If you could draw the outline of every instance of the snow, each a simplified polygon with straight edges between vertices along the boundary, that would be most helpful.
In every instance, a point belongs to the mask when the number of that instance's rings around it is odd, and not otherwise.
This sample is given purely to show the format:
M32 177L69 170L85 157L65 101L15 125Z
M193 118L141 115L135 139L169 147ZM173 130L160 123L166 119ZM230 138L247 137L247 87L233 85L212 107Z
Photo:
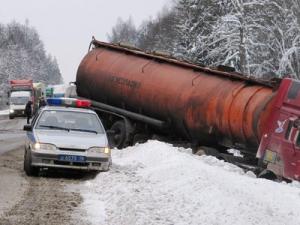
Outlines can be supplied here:
M0 115L8 115L9 114L9 110L8 109L6 110L0 110Z
M156 141L148 141L147 143L138 145L121 150L112 150L113 164L109 172L100 173L92 180L86 181L83 188L81 189L84 202L82 206L87 211L91 224L111 224L115 225L140 224L221 224L229 225L252 224L258 225L263 224L281 225L283 224L296 225L300 224L300 183L294 182L290 184L284 183L278 183L262 179L257 179L253 173L244 171L233 165L209 156L200 156L192 155L191 150L175 147L169 144Z

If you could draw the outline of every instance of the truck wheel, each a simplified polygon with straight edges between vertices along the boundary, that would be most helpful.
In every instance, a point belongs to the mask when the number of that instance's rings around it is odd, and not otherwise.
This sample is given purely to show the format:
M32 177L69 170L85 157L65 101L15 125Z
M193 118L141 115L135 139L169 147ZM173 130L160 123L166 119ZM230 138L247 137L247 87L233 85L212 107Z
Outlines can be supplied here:
M31 176L38 176L39 170L39 168L37 167L33 167L31 164L31 154L25 150L24 161L24 170L26 174L26 175Z
M126 137L126 131L125 122L123 121L116 121L112 126L110 130L113 130L114 132L115 133L109 136L110 145L119 149L123 148L125 143Z
M270 180L276 180L278 177L271 171L266 169L262 171L258 176L258 178L262 178Z

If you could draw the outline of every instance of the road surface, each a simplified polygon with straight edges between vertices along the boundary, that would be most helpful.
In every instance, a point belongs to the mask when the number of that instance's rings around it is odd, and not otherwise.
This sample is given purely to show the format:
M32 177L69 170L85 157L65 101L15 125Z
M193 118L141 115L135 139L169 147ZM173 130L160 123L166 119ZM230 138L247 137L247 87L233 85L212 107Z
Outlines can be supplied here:
M76 224L81 224L85 225L89 223L85 214L79 207L83 200L76 188L70 190L69 186L74 186L78 185L84 181L93 178L93 175L83 174L55 172L42 173L40 177L27 177L23 170L23 160L25 133L22 129L26 119L15 119L11 120L2 116L0 119L0 173L1 180L0 185L0 225L13 225L17 224L28 225L46 225L59 224L63 225Z

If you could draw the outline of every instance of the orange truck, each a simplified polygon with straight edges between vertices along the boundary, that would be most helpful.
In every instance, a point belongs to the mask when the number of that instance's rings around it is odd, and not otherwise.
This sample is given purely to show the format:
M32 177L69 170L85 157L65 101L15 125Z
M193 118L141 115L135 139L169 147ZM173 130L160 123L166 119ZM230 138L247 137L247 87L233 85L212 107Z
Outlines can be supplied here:
M145 52L129 46L111 44L93 40L91 44L92 48L82 60L77 71L76 83L78 96L92 100L93 107L102 118L110 134L111 145L119 148L155 137L162 137L173 142L189 143L195 153L203 153L215 156L243 167L254 170L262 177L293 180L300 180L300 87L300 82L292 79L275 79L270 81L254 79L235 72L230 68L222 67L214 69L193 64L163 55ZM237 157L228 152L230 148L238 149L244 157Z

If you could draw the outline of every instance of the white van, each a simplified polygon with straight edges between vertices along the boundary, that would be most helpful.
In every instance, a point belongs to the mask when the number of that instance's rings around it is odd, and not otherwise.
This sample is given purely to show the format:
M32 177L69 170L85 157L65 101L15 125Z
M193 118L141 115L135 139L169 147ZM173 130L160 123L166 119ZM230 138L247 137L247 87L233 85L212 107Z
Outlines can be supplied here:
M10 93L9 106L9 118L12 119L16 116L24 116L25 114L25 107L27 103L31 98L31 91L13 91Z

